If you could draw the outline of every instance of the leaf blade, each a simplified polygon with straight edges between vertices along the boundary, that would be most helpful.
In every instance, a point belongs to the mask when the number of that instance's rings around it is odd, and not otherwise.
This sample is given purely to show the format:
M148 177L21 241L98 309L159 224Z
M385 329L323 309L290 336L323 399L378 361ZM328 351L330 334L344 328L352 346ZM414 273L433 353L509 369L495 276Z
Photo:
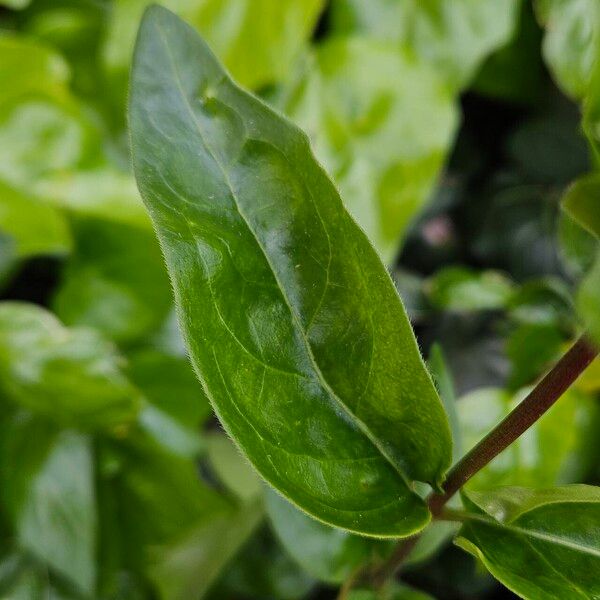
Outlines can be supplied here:
M144 17L135 52L130 109L134 166L139 188L155 223L172 278L182 324L194 363L223 423L265 478L305 510L332 524L371 535L401 535L423 526L429 517L422 500L407 488L409 478L439 483L450 460L450 435L443 409L419 353L410 326L389 277L363 233L344 210L336 191L310 153L306 138L294 126L233 84L196 33L163 8L151 7Z

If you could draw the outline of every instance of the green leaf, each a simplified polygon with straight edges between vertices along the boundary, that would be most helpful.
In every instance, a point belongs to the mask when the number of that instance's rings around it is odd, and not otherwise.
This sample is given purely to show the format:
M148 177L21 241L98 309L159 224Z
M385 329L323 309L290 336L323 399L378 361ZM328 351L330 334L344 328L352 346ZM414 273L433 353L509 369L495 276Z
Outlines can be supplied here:
M593 173L582 177L570 186L562 199L562 206L564 210L584 228L600 239L600 173Z
M469 515L459 534L458 545L480 558L488 570L507 587L522 597L531 600L545 600L552 598L575 600L597 598L600 594L600 580L597 575L600 569L600 489L582 484L544 490L533 490L525 488L505 488L485 494L469 493L468 497L477 512Z
M588 329L589 333L596 343L600 344L600 250L598 250L594 264L582 282L577 293L577 305L579 313Z
M72 244L70 232L65 217L55 208L40 202L21 193L0 180L0 232L10 237L14 242L14 251L17 258L21 259L41 255L63 255L69 252Z
M37 306L15 302L2 302L0 306L0 389L7 399L65 425L88 428L106 428L129 422L134 418L141 397L120 371L120 359L113 346L92 330L64 327L52 314Z
M198 527L186 533L185 537L170 547L162 548L157 553L157 562L151 569L150 576L157 586L161 598L165 600L198 600L204 597L224 568L240 549L261 522L263 515L263 508L261 502L242 505L237 511L213 515Z
M323 0L195 0L165 0L164 5L190 22L205 38L220 59L239 83L254 90L287 78L289 71L308 39L324 4ZM108 72L119 88L124 92L137 28L145 8L151 4L150 0L116 0L103 52L103 58Z
M333 0L332 17L334 31L342 33L360 33L400 43L414 55L431 63L457 91L466 86L487 55L506 44L513 35L519 12L519 0L502 0L490 3L473 0L455 0L451 2L435 0L424 3L414 0Z
M262 493L262 485L256 473L227 436L219 433L211 433L206 436L207 454L210 464L222 484L237 497L246 502L256 499Z
M219 585L213 587L209 596L210 600L220 600L224 598L271 598L279 600L300 600L309 596L316 582L293 561L277 542L268 527L262 527L241 550L232 562L227 567L219 581Z
M485 490L504 485L547 486L575 481L580 477L585 476L589 461L594 459L589 453L594 435L597 406L593 399L575 390L569 390L556 405L519 438L471 479L465 486L470 490ZM465 448L472 448L511 411L525 394L524 390L514 396L503 390L492 388L481 388L460 399L457 404Z
M512 297L513 291L513 284L507 277L497 271L486 271L478 272L468 268L456 266L439 270L426 284L430 300L434 306L440 309L458 311L472 311L501 309L505 307Z
M319 580L331 584L341 584L358 568L372 560L387 556L395 543L388 541L371 539L352 534L346 531L331 527L312 518L302 512L274 491L266 490L267 515L276 534L289 555L309 574Z
M153 234L149 229L107 220L87 217L72 218L75 241L75 250L64 271L62 281L53 300L53 307L58 316L65 324L92 327L119 343L130 343L157 329L166 318L172 306L171 291L160 250Z
M60 431L35 419L21 415L3 428L2 453L2 479L3 503L11 514L19 545L45 564L78 586L79 590L89 594L94 591L96 573L95 546L97 524L92 450L90 437L67 430Z
M439 485L450 460L451 442L446 416L418 351L410 325L391 281L367 239L345 211L336 190L311 154L305 137L294 126L233 84L195 31L166 10L154 6L147 11L140 30L132 75L130 117L134 163L138 184L153 219L164 251L192 360L225 427L262 475L275 487L308 512L329 523L369 535L398 537L422 528L430 517L422 500L411 490L411 479Z
M393 45L371 39L339 38L323 44L316 49L302 76L287 91L281 102L284 109L309 135L316 155L337 183L346 206L367 234L385 263L393 262L407 227L431 195L453 140L458 121L458 115L453 96L436 73L423 62Z
M150 225L130 175L113 166L103 147L103 131L91 114L68 90L69 69L60 56L39 43L12 35L0 35L0 89L7 90L0 99L0 180L26 195L59 207L66 207L77 212L126 222L150 229Z
M578 100L584 96L588 88L594 64L600 52L600 7L595 0L537 0L534 4L539 20L546 29L543 45L544 58L559 86L567 93Z
M355 589L350 591L347 596L347 600L434 600L433 597L426 593L415 589L409 586L395 582L389 584L379 591L375 591L368 589Z
M187 428L196 429L207 420L212 413L210 404L189 362L186 357L172 356L160 351L149 348L144 348L132 352L128 357L126 372L131 381L141 390L148 401Z

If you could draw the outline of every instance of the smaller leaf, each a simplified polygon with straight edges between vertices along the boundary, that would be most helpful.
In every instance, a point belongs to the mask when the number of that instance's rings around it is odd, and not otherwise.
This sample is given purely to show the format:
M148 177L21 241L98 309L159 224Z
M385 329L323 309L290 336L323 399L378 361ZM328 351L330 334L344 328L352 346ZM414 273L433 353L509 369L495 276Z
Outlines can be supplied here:
M463 267L449 267L437 272L426 284L431 302L439 309L458 311L498 310L505 307L512 297L513 291L513 284L506 276L494 271L477 272Z
M225 434L212 433L206 436L207 453L210 464L223 485L237 497L245 502L255 499L261 494L263 488L260 479L247 460L233 443Z
M2 475L3 503L10 511L20 546L78 587L80 591L90 594L94 591L96 573L95 550L97 522L95 499L93 461L91 441L87 436L67 430L60 431L33 418L21 416L13 420L8 427L3 428L1 462L3 466Z
M594 264L580 285L577 295L577 306L581 317L586 325L591 336L597 344L600 344L600 250L599 250Z
M347 596L347 600L434 600L433 597L426 593L405 585L394 582L377 591L359 588L351 590Z
M140 396L121 371L120 359L114 347L93 330L64 327L52 314L37 306L18 302L0 302L0 388L9 400L66 425L89 428L107 428L132 421L140 402Z
M565 194L562 199L562 206L581 226L600 239L600 173L593 173L579 179L571 185Z
M505 488L482 494L471 492L466 493L466 500L471 510L459 533L457 544L478 557L495 577L514 592L529 600L545 600L549 598L560 598L566 600L579 600L585 598L597 598L600 594L600 579L597 575L600 571L600 488L582 485L574 485L565 487L536 490L525 488Z

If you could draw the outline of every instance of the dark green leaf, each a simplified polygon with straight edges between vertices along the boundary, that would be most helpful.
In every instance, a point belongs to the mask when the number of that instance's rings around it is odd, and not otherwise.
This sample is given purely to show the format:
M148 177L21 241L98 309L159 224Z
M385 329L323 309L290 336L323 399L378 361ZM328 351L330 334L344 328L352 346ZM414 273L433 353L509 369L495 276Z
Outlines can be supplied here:
M227 430L267 480L305 510L330 523L368 535L401 536L422 528L429 517L423 502L411 489L410 480L423 480L438 486L450 461L451 443L447 421L393 284L363 233L344 210L337 192L311 154L305 137L291 124L233 84L195 31L167 11L155 6L147 11L139 35L132 76L130 117L134 163L139 186L157 228L172 279L192 360Z
M506 586L527 600L545 600L552 598L563 600L581 600L597 598L600 593L600 489L582 484L544 490L533 490L525 488L506 488L485 494L469 493L468 497L475 512L469 516L461 529L457 543L482 560L487 569Z
M120 359L114 347L93 330L64 327L52 314L37 306L14 302L0 303L0 390L11 401L67 425L89 428L106 428L129 422L136 414L140 401L140 395L120 371Z

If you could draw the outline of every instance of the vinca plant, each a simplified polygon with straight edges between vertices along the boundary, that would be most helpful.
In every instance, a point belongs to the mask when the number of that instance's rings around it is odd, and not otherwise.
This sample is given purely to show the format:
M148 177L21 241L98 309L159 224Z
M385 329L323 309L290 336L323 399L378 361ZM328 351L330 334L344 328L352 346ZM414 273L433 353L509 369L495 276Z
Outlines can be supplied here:
M165 7L143 0L0 0L0 599L23 600L600 600L600 14L598 0L164 0Z
M592 342L582 336L514 410L453 466L450 426L434 384L422 360L407 316L390 278L368 238L345 209L337 189L311 151L309 140L295 125L235 84L197 33L165 8L148 8L138 34L131 77L129 114L133 163L138 185L159 237L173 285L182 328L196 372L223 426L264 479L291 503L324 524L372 538L404 538L380 564L366 565L347 581L340 597L352 596L355 585L372 584L376 596L397 597L388 581L435 519L461 522L456 543L481 559L490 572L524 598L594 598L600 596L600 488L582 485L540 489L508 486L475 493L463 489L468 480L537 421L570 386L598 354ZM464 510L447 510L447 503L462 490ZM432 492L424 499L418 484L427 484Z

